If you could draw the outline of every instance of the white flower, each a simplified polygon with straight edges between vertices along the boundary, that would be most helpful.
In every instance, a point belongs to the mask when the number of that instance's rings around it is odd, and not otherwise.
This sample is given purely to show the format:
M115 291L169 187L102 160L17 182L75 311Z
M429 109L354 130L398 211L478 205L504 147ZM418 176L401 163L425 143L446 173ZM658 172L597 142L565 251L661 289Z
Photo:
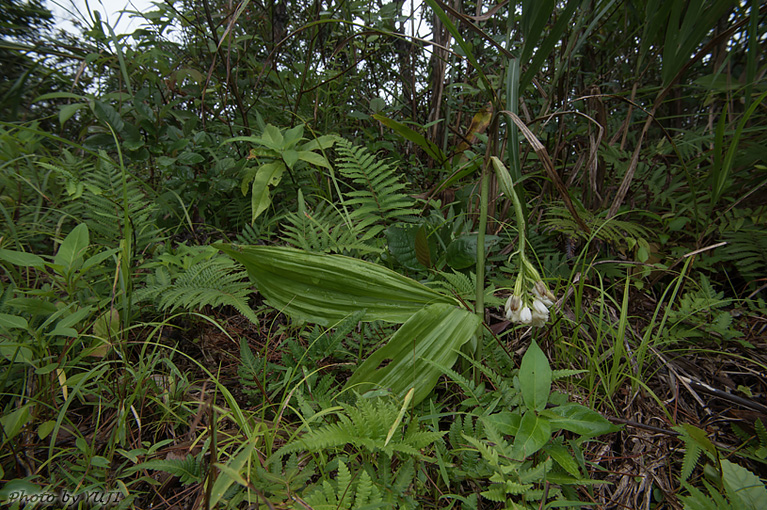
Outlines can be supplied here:
M515 321L524 324L530 324L532 321L532 314L530 308L525 306L519 313L518 321Z
M547 318L549 314L548 309L545 303L539 300L535 299L532 306L533 315L543 316Z
M532 325L537 327L541 327L545 325L549 318L548 307L540 300L536 299L533 303L532 310Z
M511 295L508 299L505 305L505 315L506 319L514 322L518 322L519 313L522 307L522 301L520 297L515 295Z
M536 298L538 300L547 307L551 307L554 303L555 297L549 290L546 285L542 280L537 280L533 288L533 294Z

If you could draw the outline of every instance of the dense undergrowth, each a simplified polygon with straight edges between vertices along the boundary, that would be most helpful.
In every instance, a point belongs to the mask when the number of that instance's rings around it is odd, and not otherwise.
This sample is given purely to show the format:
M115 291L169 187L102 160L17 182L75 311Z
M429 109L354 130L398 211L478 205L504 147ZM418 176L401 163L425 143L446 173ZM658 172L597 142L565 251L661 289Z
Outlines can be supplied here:
M9 76L0 83L0 474L3 503L63 507L101 503L113 508L622 508L767 508L767 376L767 280L767 90L764 75L765 8L758 2L514 2L493 7L430 0L416 10L397 2L372 7L358 3L158 3L133 34L120 34L88 12L78 39L47 31L42 5L2 0L9 21L0 48Z

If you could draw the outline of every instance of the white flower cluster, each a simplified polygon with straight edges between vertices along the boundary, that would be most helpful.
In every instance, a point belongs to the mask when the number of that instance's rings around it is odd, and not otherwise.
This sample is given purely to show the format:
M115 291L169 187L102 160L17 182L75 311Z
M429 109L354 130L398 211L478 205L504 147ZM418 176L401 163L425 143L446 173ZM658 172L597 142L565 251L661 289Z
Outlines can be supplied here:
M505 307L505 313L506 319L516 323L527 324L538 327L543 327L549 318L549 308L554 302L555 297L549 290L546 285L542 280L537 280L533 288L532 293L534 298L531 307L526 306L521 296L514 294L507 300Z

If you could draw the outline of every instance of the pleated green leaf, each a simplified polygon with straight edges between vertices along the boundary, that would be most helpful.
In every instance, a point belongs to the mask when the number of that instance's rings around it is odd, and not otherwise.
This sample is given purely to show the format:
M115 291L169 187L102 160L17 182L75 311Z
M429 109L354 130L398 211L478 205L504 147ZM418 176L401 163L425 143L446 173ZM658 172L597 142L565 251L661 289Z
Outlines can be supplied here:
M479 318L469 311L446 304L432 304L415 313L392 337L387 344L377 350L357 369L346 385L345 389L352 389L359 393L383 388L403 397L410 389L414 387L413 406L424 399L433 389L442 373L441 366L451 367L459 355L458 350L473 337L480 324Z
M329 326L359 310L367 310L361 321L382 320L402 324L426 305L438 303L452 305L459 304L454 298L443 295L387 268L364 261L339 255L315 254L291 248L262 246L237 246L221 243L213 245L244 265L250 277L270 305L298 319Z

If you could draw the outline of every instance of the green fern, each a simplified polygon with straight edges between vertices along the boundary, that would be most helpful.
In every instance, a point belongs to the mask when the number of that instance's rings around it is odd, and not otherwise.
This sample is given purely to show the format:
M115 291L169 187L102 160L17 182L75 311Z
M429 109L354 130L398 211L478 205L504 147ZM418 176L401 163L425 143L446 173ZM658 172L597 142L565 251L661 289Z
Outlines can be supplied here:
M145 191L131 175L123 182L122 170L102 151L95 165L58 170L71 194L71 201L65 210L74 216L81 218L86 222L91 233L105 245L115 246L125 234L125 219L124 208L126 196L128 204L128 216L131 226L136 252L143 252L148 246L161 240L161 234L154 221L157 209L153 201L149 200Z
M241 232L237 235L236 240L237 244L248 245L254 245L258 244L261 239L261 234L260 230L256 225L246 224L243 228Z
M383 226L398 221L404 221L421 213L414 208L415 200L404 193L405 185L390 164L378 160L366 148L354 146L350 141L340 140L335 147L339 155L337 166L342 176L352 181L356 189L344 193L347 198L346 205L355 208L350 214L352 219L360 222L359 228L366 230L370 229L376 233L383 231Z
M414 208L415 200L403 193L405 185L392 167L386 163L377 160L367 149L355 146L345 140L340 140L335 147L338 153L337 167L342 177L350 181L349 189L342 191L343 210L339 209L332 204L322 201L312 206L307 203L301 190L297 193L297 211L286 214L282 228L282 239L293 246L309 251L324 253L338 253L363 256L375 253L379 254L384 250L374 242L387 226L394 222L412 218L420 213Z
M623 219L611 218L607 219L602 216L598 216L579 206L578 214L589 227L594 238L614 246L620 250L636 251L638 259L646 258L649 253L649 244L647 240L653 237L651 230L635 222ZM569 236L588 240L589 235L580 228L569 212L564 206L552 205L547 211L546 217L542 223L545 228L561 232Z
M303 195L299 190L298 199L298 211L287 214L283 226L283 234L282 239L291 245L304 250L319 253L348 253L360 256L372 253L380 253L382 250L373 246L366 242L370 237L370 232L364 233L353 223L345 220L340 212L331 204L320 202L313 210L309 210L305 203Z
M338 346L358 325L361 318L365 315L366 310L359 310L337 324L334 331L329 328L324 328L320 326L315 326L311 331L306 334L306 342L309 346L305 347L297 342L290 343L291 354L296 361L306 366L316 365L320 361L332 355L338 356Z
M168 473L179 478L180 483L184 485L201 482L203 478L204 472L203 467L199 459L191 455L181 459L155 459L143 462L131 467L128 472L133 472L147 470L160 471Z
M178 309L196 310L206 306L231 306L252 322L258 325L258 317L248 304L248 297L252 292L252 287L245 271L238 271L230 258L217 255L216 251L208 247L195 249L188 249L181 251L192 256L192 261L172 256L166 257L160 256L160 262L154 263L157 267L154 275L148 279L149 283L146 287L135 292L135 298L138 302L145 301L153 301L163 310L172 312Z
M381 493L365 469L355 478L343 460L338 460L338 477L333 481L323 480L322 484L316 488L305 497L304 503L315 510L336 510L341 508L356 509L380 507L384 506Z
M403 433L396 433L387 444L387 437L390 429L397 421L400 409L396 402L382 399L365 399L359 398L356 406L342 405L344 412L338 414L339 422L314 429L297 440L283 446L276 455L281 456L300 451L318 452L351 445L360 450L365 450L371 453L381 452L389 456L399 453L418 458L425 458L420 451L444 436L444 432L421 431L416 423L411 423Z
M753 286L754 281L762 278L767 272L767 231L753 224L748 220L746 225L737 230L724 232L723 239L729 243L723 249L729 261L733 263L742 277Z

